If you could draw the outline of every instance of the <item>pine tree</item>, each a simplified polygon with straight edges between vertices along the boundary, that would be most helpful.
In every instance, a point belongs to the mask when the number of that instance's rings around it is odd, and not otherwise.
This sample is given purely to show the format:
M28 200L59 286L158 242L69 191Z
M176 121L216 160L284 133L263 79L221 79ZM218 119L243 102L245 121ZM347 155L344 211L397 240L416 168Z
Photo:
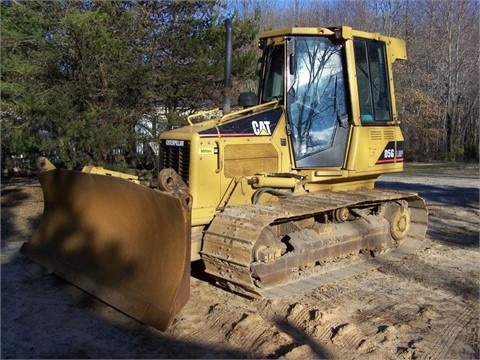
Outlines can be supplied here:
M160 107L167 109L167 117L174 122L180 123L185 111L191 112L217 104L220 100L223 83L224 31L222 5L214 1L152 1L124 2L104 0L72 2L68 1L18 1L2 1L1 105L2 117L2 153L14 152L48 156L70 168L88 164L125 166L134 157L136 137L135 126L141 119L149 116L154 119ZM241 49L234 65L234 75L241 79L253 76L256 28L253 19L237 21L240 30L235 47ZM157 137L162 126L155 126L152 136Z

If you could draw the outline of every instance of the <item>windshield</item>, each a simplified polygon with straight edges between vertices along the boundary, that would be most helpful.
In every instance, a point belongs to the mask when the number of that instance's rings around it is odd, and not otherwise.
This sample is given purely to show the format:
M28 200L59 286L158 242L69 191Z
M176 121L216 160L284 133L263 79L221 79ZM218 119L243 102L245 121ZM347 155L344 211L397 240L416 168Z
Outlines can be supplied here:
M287 93L287 106L295 156L297 160L330 148L334 140L337 127L347 115L346 98L341 51L342 47L333 43L328 38L312 37L299 37L294 40L295 55L294 60L294 74L292 84Z

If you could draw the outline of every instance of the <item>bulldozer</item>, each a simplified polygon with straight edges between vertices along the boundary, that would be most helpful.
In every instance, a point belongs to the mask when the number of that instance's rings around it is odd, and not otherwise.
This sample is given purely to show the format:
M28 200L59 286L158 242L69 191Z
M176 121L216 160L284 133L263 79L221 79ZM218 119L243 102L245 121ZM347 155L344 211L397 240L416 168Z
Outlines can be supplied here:
M38 159L39 177L44 196L44 211L39 226L20 251L35 262L131 317L163 331L167 329L189 299L191 262L200 260L216 285L245 297L271 299L302 292L394 262L416 251L425 237L428 215L424 200L415 193L376 189L374 185L380 175L404 170L404 140L397 114L392 68L394 61L407 59L405 40L343 26L319 28L294 27L263 32L258 39L262 55L258 64L258 91L240 93L237 110L231 108L232 25L226 20L225 83L222 108L204 111L188 116L188 125L160 133L160 171L156 180L143 185L136 176L90 166L78 171L57 168L45 158Z

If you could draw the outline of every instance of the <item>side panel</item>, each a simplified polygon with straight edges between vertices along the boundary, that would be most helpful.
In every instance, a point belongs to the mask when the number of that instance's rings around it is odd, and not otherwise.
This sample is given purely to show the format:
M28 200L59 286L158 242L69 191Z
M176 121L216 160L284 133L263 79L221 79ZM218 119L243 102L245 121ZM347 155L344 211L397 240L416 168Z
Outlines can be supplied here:
M220 173L223 165L219 161L220 144L216 138L199 138L196 133L192 138L192 145L190 153L189 187L193 197L192 220L192 225L205 225L209 223L213 217L222 195L220 177Z
M355 172L360 174L365 173L375 173L379 174L389 172L402 171L404 158L403 147L403 139L399 126L393 126L387 127L383 126L357 127L353 129L358 136L353 137L354 140L351 145L352 150L355 149L356 155Z
M200 140L214 139L218 145L218 152L216 156L219 166L218 171L210 176L220 177L221 196L218 200L217 205L222 207L226 202L230 205L246 204L251 203L251 198L255 190L245 182L245 177L250 177L260 173L290 172L289 155L285 130L285 118L283 108L275 107L264 111L256 112L252 108L252 114L233 119L220 124L216 127L199 132ZM195 181L202 182L200 177Z
M278 154L274 147L271 143L260 143L258 144L251 144L247 146L244 144L232 144L224 146L224 176L227 178L232 178L236 176L251 176L258 172L277 172L278 168Z

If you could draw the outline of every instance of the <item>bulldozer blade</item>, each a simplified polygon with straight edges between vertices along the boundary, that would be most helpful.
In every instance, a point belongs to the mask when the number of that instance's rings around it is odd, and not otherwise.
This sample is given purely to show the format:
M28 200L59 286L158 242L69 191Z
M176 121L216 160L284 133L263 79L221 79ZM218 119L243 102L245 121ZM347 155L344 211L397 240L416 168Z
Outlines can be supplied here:
M172 192L156 190L115 177L58 169L43 172L38 175L44 195L44 212L39 226L29 241L23 244L20 252L35 262L124 313L164 332L188 300L190 289L191 196L186 192Z

